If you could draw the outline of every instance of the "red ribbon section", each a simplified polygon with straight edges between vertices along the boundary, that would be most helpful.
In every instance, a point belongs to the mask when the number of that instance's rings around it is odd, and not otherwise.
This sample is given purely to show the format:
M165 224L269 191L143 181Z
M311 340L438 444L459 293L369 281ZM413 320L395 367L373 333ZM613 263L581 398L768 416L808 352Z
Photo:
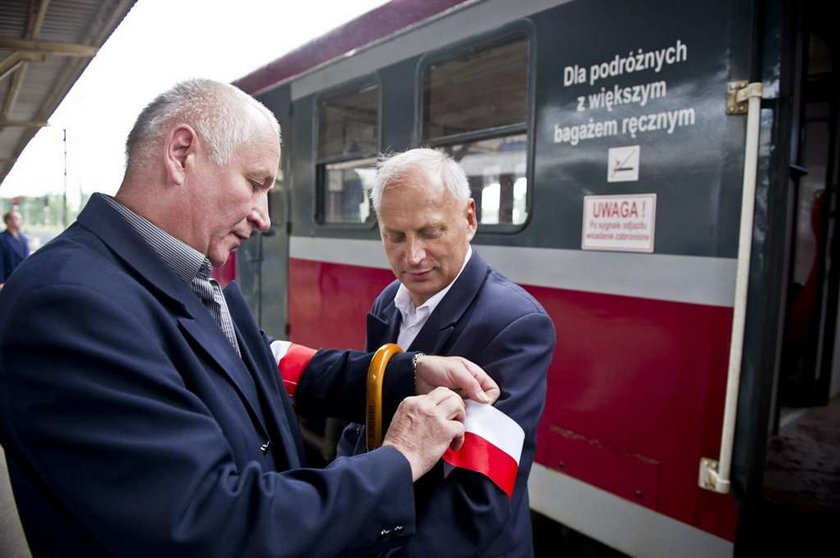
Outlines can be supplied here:
M480 436L468 431L465 435L464 444L457 453L448 448L442 459L453 466L470 470L483 474L489 478L503 491L510 497L512 497L516 480L518 465L514 458Z
M309 347L295 344L291 344L286 353L280 360L278 364L278 371L280 374L287 392L291 398L294 396L300 378L314 355L317 351Z

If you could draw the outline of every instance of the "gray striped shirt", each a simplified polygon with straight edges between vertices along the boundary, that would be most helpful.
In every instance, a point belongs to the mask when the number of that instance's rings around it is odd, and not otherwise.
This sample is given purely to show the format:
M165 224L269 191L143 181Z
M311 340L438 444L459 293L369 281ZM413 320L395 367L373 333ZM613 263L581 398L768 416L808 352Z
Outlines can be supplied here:
M110 196L104 195L104 199L119 213L157 254L191 289L201 300L203 304L210 312L237 353L241 356L228 307L218 282L210 276L212 265L206 256L131 210Z

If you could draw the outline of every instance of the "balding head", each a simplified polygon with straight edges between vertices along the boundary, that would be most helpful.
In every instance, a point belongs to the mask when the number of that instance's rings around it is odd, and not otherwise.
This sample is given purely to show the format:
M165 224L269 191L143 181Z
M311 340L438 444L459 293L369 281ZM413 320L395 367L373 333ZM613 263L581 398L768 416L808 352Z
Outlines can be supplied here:
M398 187L404 177L409 174L420 173L428 179L424 182L430 190L442 185L457 202L464 204L470 199L470 192L467 178L464 170L455 160L443 152L428 148L416 148L382 159L379 164L378 171L371 192L371 201L375 211L379 212L382 201L383 193L387 188Z
M125 176L116 197L119 202L170 234L207 256L214 265L224 264L230 251L240 245L255 229L266 230L269 226L267 196L278 171L280 156L279 126L273 115L259 102L232 86L208 80L192 80L177 85L159 96L143 110L129 136L126 147L128 160Z
M252 139L257 129L263 125L262 120L274 130L279 138L280 132L279 124L273 114L262 104L232 85L205 79L194 79L179 83L153 100L139 115L127 139L126 146L127 170L131 171L147 164L154 153L160 149L173 125L184 124L192 127L207 145L214 160L220 166L226 163L236 148Z

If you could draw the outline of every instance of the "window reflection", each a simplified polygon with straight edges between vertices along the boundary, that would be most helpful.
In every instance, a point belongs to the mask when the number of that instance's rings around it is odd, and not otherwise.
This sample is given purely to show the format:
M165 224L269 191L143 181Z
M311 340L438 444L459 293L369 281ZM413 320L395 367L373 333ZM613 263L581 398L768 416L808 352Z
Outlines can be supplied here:
M375 153L378 148L378 106L379 88L374 85L368 85L357 91L348 92L321 99L318 106L319 118L319 159Z
M324 213L324 221L338 223L342 222L357 223L371 222L373 218L368 195L376 173L376 158L369 158L325 165L323 182L325 186Z
M459 162L466 172L472 197L475 201L477 214L480 223L485 225L500 224L522 225L527 219L527 134L510 136L444 146L439 148Z
M472 48L452 59L429 66L425 74L424 99L424 139L447 136L525 122L527 118L528 64L529 44L526 38L518 38L510 42L483 49Z

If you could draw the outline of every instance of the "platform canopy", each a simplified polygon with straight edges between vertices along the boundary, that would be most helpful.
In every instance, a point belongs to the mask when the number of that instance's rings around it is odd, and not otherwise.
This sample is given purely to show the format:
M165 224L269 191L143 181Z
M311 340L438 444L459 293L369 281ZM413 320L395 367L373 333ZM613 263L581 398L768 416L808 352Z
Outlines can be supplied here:
M0 187L25 147L58 106L100 48L137 0L1 0L0 5Z

